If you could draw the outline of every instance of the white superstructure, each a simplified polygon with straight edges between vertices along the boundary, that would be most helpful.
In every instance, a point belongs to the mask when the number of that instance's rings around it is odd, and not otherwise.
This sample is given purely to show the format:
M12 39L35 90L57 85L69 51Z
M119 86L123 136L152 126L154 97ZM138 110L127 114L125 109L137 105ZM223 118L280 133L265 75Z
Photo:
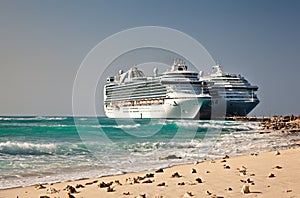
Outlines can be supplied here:
M259 99L257 97L256 92L258 89L258 87L249 83L243 76L234 74L224 73L220 65L216 65L212 67L212 72L210 75L202 76L201 80L202 79L208 82L211 82L209 88L210 94L212 97L212 103L216 105L219 101L226 100L226 116L245 116L259 103Z
M199 80L197 72L189 71L183 61L179 59L176 59L170 71L158 74L156 67L154 70L154 76L146 77L142 71L135 67L133 67L126 72L120 71L118 75L107 78L107 82L104 88L104 109L107 117L112 118L162 118L185 119L193 119L199 117L199 112L202 105L210 103L211 98L207 90L206 84Z

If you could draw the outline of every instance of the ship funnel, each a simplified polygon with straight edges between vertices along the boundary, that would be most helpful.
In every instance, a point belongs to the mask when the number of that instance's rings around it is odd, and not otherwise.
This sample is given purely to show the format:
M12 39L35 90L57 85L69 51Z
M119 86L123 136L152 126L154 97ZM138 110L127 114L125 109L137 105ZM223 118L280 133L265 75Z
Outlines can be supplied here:
M153 73L154 71L154 76L157 77L158 75L158 68L154 68Z
M200 77L203 77L204 73L203 71L200 71L199 74Z

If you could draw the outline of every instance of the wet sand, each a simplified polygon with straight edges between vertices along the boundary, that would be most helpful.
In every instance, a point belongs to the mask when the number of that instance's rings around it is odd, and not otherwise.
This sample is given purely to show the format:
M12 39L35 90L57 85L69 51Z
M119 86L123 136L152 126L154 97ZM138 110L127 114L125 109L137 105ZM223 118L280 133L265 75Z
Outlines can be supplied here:
M251 155L231 157L232 156L225 156L221 159L199 163L175 166L174 167L157 170L104 177L101 178L59 183L25 187L2 190L0 192L0 197L11 198L17 198L50 197L74 197L78 198L103 197L171 197L261 197L300 197L300 148L296 148L287 150L257 153ZM74 187L76 192L72 188L66 189L68 185Z

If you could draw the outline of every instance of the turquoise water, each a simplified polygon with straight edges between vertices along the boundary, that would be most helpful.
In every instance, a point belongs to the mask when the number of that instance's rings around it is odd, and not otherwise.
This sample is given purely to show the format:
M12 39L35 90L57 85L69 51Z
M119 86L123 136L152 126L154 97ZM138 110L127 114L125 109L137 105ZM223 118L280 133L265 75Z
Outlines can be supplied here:
M75 118L69 117L0 117L0 189L18 186L32 185L38 183L46 183L86 178L137 171L146 170L201 160L205 158L216 158L226 154L237 155L251 152L257 149L267 149L265 142L272 140L266 135L258 135L253 132L258 130L258 124L250 122L216 121L184 120L146 120L117 120L105 118L79 117Z

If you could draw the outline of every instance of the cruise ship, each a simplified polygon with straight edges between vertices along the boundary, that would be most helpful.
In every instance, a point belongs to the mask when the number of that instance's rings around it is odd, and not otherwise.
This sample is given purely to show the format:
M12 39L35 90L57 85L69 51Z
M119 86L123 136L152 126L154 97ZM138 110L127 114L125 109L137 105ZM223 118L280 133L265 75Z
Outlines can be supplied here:
M218 103L221 103L225 101L226 113L226 117L239 116L245 116L248 114L258 105L259 101L256 92L258 90L258 86L252 85L246 80L243 76L234 74L224 73L221 65L217 64L218 65L212 66L212 71L210 75L206 75L200 74L201 78L202 79L208 82L211 82L209 88L210 95L212 96L212 104L218 109ZM205 113L208 113L207 108ZM209 115L204 116L209 118Z
M153 76L145 76L143 72L136 67L133 67L124 73L121 69L118 75L109 77L104 87L104 110L107 117L112 118L154 118L187 119L198 119L201 106L209 106L212 98L209 94L207 84L204 82L199 80L199 74L194 71L189 71L183 60L179 59L175 59L174 63L169 71L159 74L157 68L155 68Z

